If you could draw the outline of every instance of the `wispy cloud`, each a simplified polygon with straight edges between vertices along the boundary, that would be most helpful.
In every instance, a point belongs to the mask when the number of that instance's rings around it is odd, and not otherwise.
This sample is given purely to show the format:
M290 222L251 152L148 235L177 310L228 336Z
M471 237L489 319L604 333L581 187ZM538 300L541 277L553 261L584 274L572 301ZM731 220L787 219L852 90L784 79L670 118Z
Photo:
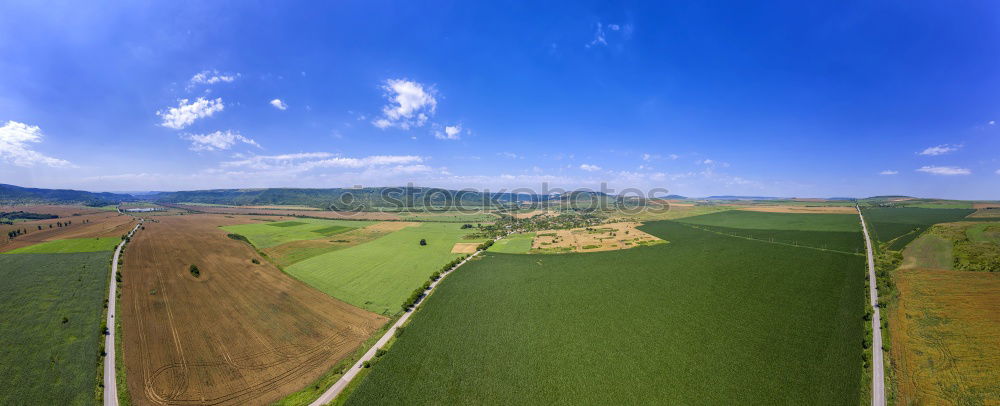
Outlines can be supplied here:
M221 73L217 70L205 70L194 75L189 81L187 87L189 90L198 85L208 85L220 83L229 83L235 81L240 75L239 73L233 74L225 74Z
M243 167L261 170L275 169L280 168L299 172L320 168L361 168L394 165L406 165L418 163L422 163L424 159L420 156L406 155L376 155L359 158L341 156L325 152L312 152L310 153L303 153L276 155L257 155L234 161L223 162L222 167Z
M390 79L385 81L382 88L385 92L385 97L389 103L383 107L381 117L373 121L373 125L379 128L384 129L391 127L395 127L407 130L413 127L422 127L435 112L437 103L434 89L417 82L404 79Z
M962 145L955 145L943 144L936 146L930 147L918 153L919 155L930 156L937 156L946 154L957 151Z
M956 175L967 175L971 174L971 170L964 168L957 167L951 166L924 166L916 170L919 172L930 173L930 174L951 176Z
M590 172L594 172L599 171L602 169L600 166L588 164L580 164L579 169Z
M269 104L276 108L280 110L287 110L288 107L286 103L279 99L274 99L269 102Z
M177 107L171 107L165 110L158 111L156 114L161 117L162 121L160 125L169 128L179 130L188 126L198 119L212 116L215 112L220 112L224 110L224 105L221 98L217 98L213 100L208 100L203 98L199 98L192 102L187 99L180 99Z
M885 170L878 173L881 175L896 175L900 172L893 170Z
M47 156L32 149L30 144L42 143L44 136L39 127L9 120L0 130L0 159L12 165L23 167L32 167L38 164L53 167L72 167L73 165L68 161Z
M257 142L238 133L228 130L224 132L218 131L207 134L188 134L181 137L192 142L190 149L194 151L207 151L228 150L234 145L239 142L262 148Z
M635 28L630 24L626 24L622 25L618 24L603 24L597 21L593 39L589 42L585 44L586 49L601 46L608 46L608 33L621 33L619 35L626 40L630 38Z
M510 152L499 152L495 155L505 158L510 159L523 159L523 156Z

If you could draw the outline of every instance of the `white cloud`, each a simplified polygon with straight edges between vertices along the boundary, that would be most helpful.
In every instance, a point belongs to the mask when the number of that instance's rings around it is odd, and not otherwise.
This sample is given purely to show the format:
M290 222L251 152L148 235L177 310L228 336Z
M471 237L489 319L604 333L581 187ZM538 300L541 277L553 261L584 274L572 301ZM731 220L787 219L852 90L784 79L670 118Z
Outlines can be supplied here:
M280 110L286 110L288 107L286 103L279 99L274 99L269 102L269 103L274 107Z
M323 152L288 154L268 156L259 155L240 160L224 162L220 165L224 167L243 167L261 170L266 170L282 168L289 171L299 172L319 168L348 168L353 169L395 165L409 165L423 163L423 158L419 156L407 155L377 155L360 158L345 157Z
M47 156L31 149L30 143L41 143L44 135L38 126L31 126L20 122L8 121L0 130L0 159L14 165L24 167L31 167L37 164L46 165L52 167L72 167L73 165L68 161Z
M679 158L679 155L675 154L671 154L667 156L667 157L672 160L675 160Z
M919 152L919 155L931 156L935 156L942 155L956 151L962 146L958 145L953 145L944 144L936 146L927 148L921 152Z
M396 127L407 130L413 127L419 127L424 125L430 116L435 113L437 103L434 89L414 81L402 79L388 79L381 88L385 91L385 98L390 102L382 108L383 116L373 121L373 125L381 129Z
M453 126L445 126L443 132L439 130L435 130L435 138L439 139L448 140L456 140L460 139L460 134L462 129L460 124Z
M932 174L937 175L968 175L972 173L969 169L956 167L952 166L924 166L916 170L919 172L923 172Z
M214 84L223 82L228 83L232 82L241 75L239 74L222 74L216 70L205 70L194 75L189 81L188 86L188 91L196 85L205 84Z
M996 124L995 120L991 120L987 123L992 126Z
M578 167L582 170L590 172L600 171L602 169L600 166L587 164L582 164Z
M221 98L217 98L213 100L207 100L200 97L190 104L188 99L181 99L178 106L159 111L156 114L162 118L161 126L179 130L191 125L195 120L211 116L217 112L223 111L224 105Z
M715 161L711 159L706 159L702 160L696 161L696 164L709 165L711 165L715 163Z
M612 31L616 31L620 30L620 26L617 24L608 24L608 28L612 30Z
M509 152L499 152L495 155L509 159L523 159L523 156L521 156L517 154Z
M228 150L238 142L240 142L262 148L257 142L238 133L228 130L224 132L218 131L208 134L191 134L181 137L192 142L190 149L194 151L207 151Z
M896 175L900 172L893 170L885 170L878 173L881 175Z

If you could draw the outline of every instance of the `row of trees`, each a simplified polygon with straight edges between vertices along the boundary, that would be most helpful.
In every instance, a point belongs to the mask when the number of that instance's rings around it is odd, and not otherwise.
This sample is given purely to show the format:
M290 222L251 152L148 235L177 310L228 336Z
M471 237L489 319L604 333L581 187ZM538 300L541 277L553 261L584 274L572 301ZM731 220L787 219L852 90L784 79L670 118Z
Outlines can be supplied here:
M426 291L430 289L430 284L441 278L442 274L446 273L454 268L471 255L464 255L454 259L442 267L441 270L434 273L430 276L429 280L425 282L422 286L414 291L411 295L401 306L404 311L408 311L414 306L426 295Z

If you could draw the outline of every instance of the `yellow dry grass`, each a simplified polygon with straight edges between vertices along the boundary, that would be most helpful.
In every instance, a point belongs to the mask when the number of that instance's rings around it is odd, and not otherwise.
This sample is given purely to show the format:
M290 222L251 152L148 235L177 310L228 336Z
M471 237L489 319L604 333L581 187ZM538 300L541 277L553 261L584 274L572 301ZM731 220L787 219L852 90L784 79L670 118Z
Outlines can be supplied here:
M452 247L451 253L468 254L474 253L479 245L478 243L457 243Z
M899 303L890 313L889 324L892 342L891 355L898 383L898 404L1000 404L1000 336L1000 282L1000 274L992 273L913 269L900 269L893 275L901 293Z
M532 243L532 250L536 252L592 252L625 249L659 242L663 240L637 229L641 223L635 222L619 222L584 228L578 228L566 230L548 230L538 231Z

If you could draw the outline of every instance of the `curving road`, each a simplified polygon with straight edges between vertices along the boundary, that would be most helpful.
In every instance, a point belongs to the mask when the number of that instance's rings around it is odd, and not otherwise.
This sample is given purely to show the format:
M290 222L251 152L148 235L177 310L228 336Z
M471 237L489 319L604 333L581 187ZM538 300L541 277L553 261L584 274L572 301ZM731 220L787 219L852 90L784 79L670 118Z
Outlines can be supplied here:
M886 406L884 380L884 372L880 314L880 310L878 304L878 298L876 278L874 266L872 246L864 218L859 207L857 207L862 226L866 244L869 279L869 285L870 303L873 308L872 327L872 355L873 359L872 368L872 406Z
M106 323L109 332L106 336L105 343L104 371L103 376L104 390L103 397L105 406L119 406L116 376L115 325L116 301L116 289L117 285L115 277L117 270L119 257L122 249L125 244L125 239L116 248L112 261L111 272L108 294L108 307ZM142 224L142 220L127 234L130 238Z

